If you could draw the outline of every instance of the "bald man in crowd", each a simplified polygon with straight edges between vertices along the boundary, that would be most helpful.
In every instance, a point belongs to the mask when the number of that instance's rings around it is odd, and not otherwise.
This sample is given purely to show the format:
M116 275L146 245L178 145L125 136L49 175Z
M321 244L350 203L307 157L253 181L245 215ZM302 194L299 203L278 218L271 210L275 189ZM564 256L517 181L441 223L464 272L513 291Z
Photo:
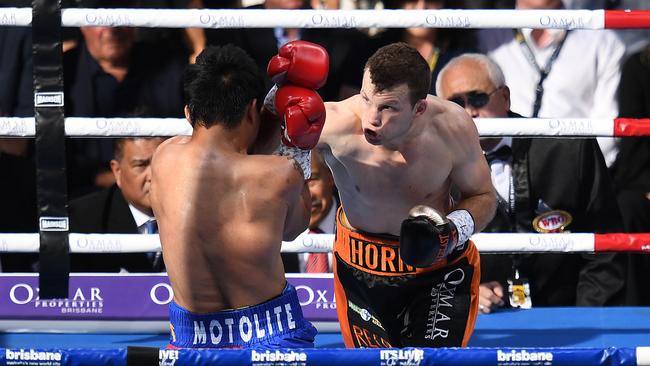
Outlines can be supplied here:
M490 232L536 232L547 233L574 232L621 232L622 223L612 184L601 152L595 139L481 138L481 144L491 168L491 178L498 194L497 214L484 231ZM480 309L485 314L501 307L562 306L600 306L621 304L623 300L624 276L620 255L612 254L548 254L481 255ZM522 116L510 110L510 91L500 67L487 56L479 54L465 54L454 59L442 70L436 84L438 95L459 105L473 118L521 118Z

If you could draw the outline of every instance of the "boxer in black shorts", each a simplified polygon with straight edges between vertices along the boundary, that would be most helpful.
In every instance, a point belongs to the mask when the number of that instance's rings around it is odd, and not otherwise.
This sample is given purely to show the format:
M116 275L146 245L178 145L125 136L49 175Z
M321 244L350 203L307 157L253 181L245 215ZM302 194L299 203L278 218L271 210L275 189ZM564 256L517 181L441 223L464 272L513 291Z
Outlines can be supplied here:
M335 290L339 319L347 347L465 346L471 335L478 310L479 261L477 252L469 237L484 228L495 214L496 196L490 178L490 171L482 152L476 127L465 111L453 103L427 94L430 86L430 71L426 62L416 50L402 42L380 48L366 63L360 94L337 103L326 103L327 120L318 145L332 171L342 204L335 247Z

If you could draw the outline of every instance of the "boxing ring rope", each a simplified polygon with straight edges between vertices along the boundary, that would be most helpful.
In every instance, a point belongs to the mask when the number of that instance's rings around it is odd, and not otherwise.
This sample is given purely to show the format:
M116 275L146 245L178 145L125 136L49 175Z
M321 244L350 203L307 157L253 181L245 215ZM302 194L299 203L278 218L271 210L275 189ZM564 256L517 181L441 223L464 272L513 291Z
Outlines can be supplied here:
M546 234L524 233L481 233L473 235L471 239L482 253L547 253L551 252L566 253L584 252L588 253L599 252L639 252L646 253L650 252L650 233L614 233L604 234L582 233L557 233L552 235ZM70 233L69 237L70 253L119 253L152 252L161 250L159 236L148 234L86 234ZM294 240L282 243L282 253L327 252L333 251L334 234L303 234ZM7 252L39 252L39 234L5 233L0 233L0 253Z
M628 118L600 119L574 118L478 118L474 120L481 136L578 137L586 138L591 137L615 137L650 136L650 118L636 119ZM65 133L67 137L110 137L159 136L191 135L192 131L191 125L184 119L174 118L130 118L66 117L65 122ZM0 137L35 137L35 125L34 118L8 117L0 117Z
M74 27L87 26L114 26L180 28L190 27L205 28L270 28L277 27L300 28L387 28L424 27L447 28L544 28L567 29L641 29L650 28L650 11L646 10L522 10L511 9L487 10L462 9L418 10L297 10L222 9L216 10L196 9L62 9L62 26ZM0 12L0 25L31 26L32 14L31 8L2 8Z

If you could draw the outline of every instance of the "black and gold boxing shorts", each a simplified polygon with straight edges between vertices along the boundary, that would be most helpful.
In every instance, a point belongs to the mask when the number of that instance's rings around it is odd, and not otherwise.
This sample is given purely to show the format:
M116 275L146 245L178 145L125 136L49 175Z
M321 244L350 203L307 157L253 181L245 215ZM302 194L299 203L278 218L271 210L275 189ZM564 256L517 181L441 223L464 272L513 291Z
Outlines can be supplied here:
M470 241L463 252L451 259L446 259L426 268L411 267L402 262L399 253L399 238L391 235L368 234L353 230L343 223L344 217L343 209L339 209L337 216L337 229L334 247L334 282L338 316L343 337L346 347L366 348L373 347L453 347L466 346L473 331L478 311L480 272L479 254L474 244Z

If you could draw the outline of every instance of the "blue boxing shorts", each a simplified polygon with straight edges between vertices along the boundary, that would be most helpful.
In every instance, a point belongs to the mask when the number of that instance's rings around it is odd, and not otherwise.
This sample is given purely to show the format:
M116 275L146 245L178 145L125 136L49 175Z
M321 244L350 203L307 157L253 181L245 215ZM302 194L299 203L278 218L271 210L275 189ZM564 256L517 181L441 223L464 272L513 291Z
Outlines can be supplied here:
M308 321L303 316L295 288L287 282L283 291L280 295L266 302L254 306L211 313L196 314L188 311L172 301L169 306L169 311L171 334L169 348L260 348L264 349L287 348L307 348L314 347L314 339L317 332L316 328Z

